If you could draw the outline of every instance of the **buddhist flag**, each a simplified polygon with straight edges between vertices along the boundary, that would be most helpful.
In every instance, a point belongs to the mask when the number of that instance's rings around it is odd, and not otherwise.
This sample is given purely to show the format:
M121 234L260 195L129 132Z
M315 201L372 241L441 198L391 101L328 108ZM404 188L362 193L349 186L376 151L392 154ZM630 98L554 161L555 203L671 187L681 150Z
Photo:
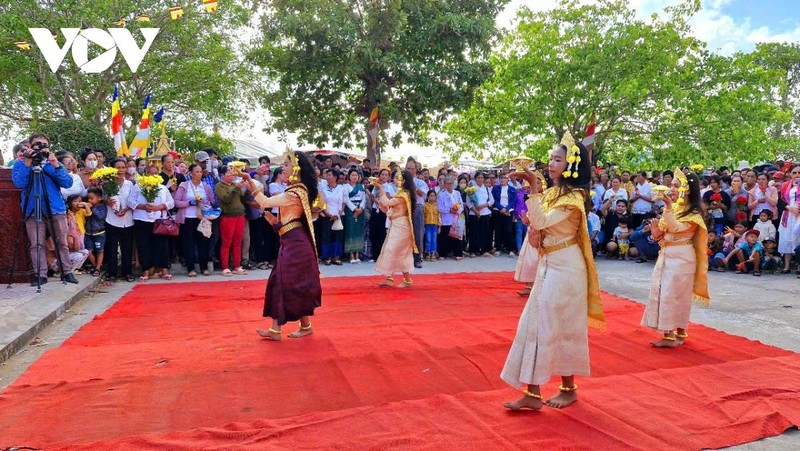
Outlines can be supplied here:
M584 137L582 141L588 152L590 157L590 162L595 163L594 152L593 152L596 139L595 131L596 125L596 119L594 115L593 115L587 128Z
M111 130L114 141L114 144L117 156L129 156L130 154L124 134L123 117L120 104L117 85L115 85L112 99L111 126Z
M380 162L380 156L379 131L380 115L378 106L375 106L371 112L369 120L371 124L370 128L368 130L368 134L369 138L373 143L375 151L376 158L376 162Z
M130 147L130 153L133 158L139 158L145 156L151 140L149 124L150 120L150 107L149 105L151 97L149 93L143 104L142 111L142 115L137 133L129 147Z

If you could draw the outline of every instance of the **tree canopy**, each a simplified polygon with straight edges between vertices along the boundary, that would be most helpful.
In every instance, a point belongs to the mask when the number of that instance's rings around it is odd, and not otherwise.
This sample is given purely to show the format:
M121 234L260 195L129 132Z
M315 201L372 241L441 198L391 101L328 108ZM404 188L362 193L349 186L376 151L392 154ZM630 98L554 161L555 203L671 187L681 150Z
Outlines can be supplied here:
M785 60L770 67L760 63L759 52L728 57L707 52L703 43L690 36L689 20L701 8L698 0L688 0L646 20L639 19L624 0L601 0L593 5L580 5L576 0L562 0L556 9L534 13L524 9L519 15L517 28L507 35L491 58L494 74L483 84L472 106L446 124L448 153L456 157L467 150L480 158L504 159L522 154L541 158L567 130L580 139L594 114L597 126L596 153L601 161L614 161L632 168L692 163L717 164L741 159L753 161L776 154L774 139L792 117L787 106L776 102L786 91Z
M444 122L448 116L468 106L475 90L492 72L486 59L496 34L495 17L508 0L282 0L272 2L261 22L261 42L251 56L271 81L261 93L261 101L274 118L267 130L297 132L300 140L321 146L329 142L335 146L351 145L365 142L367 118L375 105L379 106L384 126L397 125L401 131L390 137L396 146L405 137L414 142L425 142L429 130ZM374 162L373 148L367 152Z
M243 87L251 77L250 66L244 63L235 33L248 22L249 12L244 2L226 2L213 14L207 14L200 3L185 7L183 18L171 20L168 10L175 2L164 0L90 0L78 2L66 0L43 2L32 0L18 0L0 4L0 28L11 41L31 41L31 50L25 51L10 45L0 47L0 116L6 128L15 124L25 129L35 128L49 121L61 119L82 119L108 129L113 84L119 84L122 109L129 129L135 126L141 115L142 100L151 92L154 106L164 106L171 124L190 125L231 122L239 117ZM161 28L159 33L136 73L132 73L120 54L108 71L98 74L81 73L68 53L56 74L52 73L39 50L32 41L28 28L46 28L59 35L59 28L88 27L106 29L120 26L119 19L123 19L140 47L144 41L137 28ZM149 14L150 22L141 22L135 18L142 14ZM98 46L90 46L90 58L97 53ZM58 36L59 47L64 45L64 36Z

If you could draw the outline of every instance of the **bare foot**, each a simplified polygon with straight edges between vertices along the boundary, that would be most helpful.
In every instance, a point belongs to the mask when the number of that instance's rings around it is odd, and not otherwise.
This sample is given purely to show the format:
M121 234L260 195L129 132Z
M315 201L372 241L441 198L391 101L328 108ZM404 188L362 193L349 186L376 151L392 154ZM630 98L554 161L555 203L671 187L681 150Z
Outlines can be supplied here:
M509 402L503 403L504 407L512 411L530 410L537 411L541 409L544 403L539 399L527 396L524 396L519 399L513 402Z
M652 340L651 345L658 348L674 348L677 346L677 342L675 339L671 340L670 340L663 338L657 341L653 341Z
M282 337L281 336L281 332L279 331L275 331L275 330L271 328L267 330L265 330L257 329L257 332L261 337L269 339L275 341L280 341Z
M572 390L573 391L561 391L556 395L550 398L545 402L548 406L556 408L562 408L567 406L577 401L577 395L576 391Z
M289 338L300 338L313 334L313 328L309 326L307 329L303 329L301 325L301 328L294 332L288 335Z
M397 288L407 288L411 286L412 284L409 282L404 281L397 285Z
M392 287L394 286L393 281L387 280L385 280L379 283L378 284L379 287Z
M523 288L517 292L517 294L524 297L528 296L531 292L531 289L529 288Z

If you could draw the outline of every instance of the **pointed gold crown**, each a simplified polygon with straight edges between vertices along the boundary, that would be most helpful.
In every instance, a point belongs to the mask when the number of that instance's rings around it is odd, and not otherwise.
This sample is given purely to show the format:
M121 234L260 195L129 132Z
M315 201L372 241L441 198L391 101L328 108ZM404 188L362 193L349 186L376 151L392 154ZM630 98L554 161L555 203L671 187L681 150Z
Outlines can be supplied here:
M575 141L572 135L569 131L566 131L563 135L560 144L563 144L569 150L575 145Z

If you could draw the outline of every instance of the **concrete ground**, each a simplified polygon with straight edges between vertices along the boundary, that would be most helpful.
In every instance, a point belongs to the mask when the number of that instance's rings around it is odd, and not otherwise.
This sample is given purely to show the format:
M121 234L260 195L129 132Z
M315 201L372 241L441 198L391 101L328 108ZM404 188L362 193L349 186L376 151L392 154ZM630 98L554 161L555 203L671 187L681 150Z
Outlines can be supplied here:
M793 275L766 275L759 277L729 273L711 273L709 278L712 301L711 307L707 309L694 308L691 321L741 336L800 353L800 280ZM7 387L46 351L57 347L96 315L101 314L123 296L134 285L122 282L110 287L99 287L72 306L70 310L41 332L29 345L0 365L0 389ZM646 300L649 288L652 265L600 259L598 263L601 287L604 291L640 302ZM461 272L475 272L478 279L480 272L512 271L517 259L504 257L467 259L460 262L451 261L427 263L417 272L423 274ZM800 432L793 428L782 435L731 448L738 450L800 450ZM381 279L373 270L374 264L364 263L356 265L346 263L342 266L321 266L323 277L375 275L376 283ZM230 279L218 275L193 279L182 277L176 269L175 283L189 283L196 281L221 281ZM267 279L269 271L252 270L248 276L240 276L233 279ZM156 278L147 283L164 283Z

